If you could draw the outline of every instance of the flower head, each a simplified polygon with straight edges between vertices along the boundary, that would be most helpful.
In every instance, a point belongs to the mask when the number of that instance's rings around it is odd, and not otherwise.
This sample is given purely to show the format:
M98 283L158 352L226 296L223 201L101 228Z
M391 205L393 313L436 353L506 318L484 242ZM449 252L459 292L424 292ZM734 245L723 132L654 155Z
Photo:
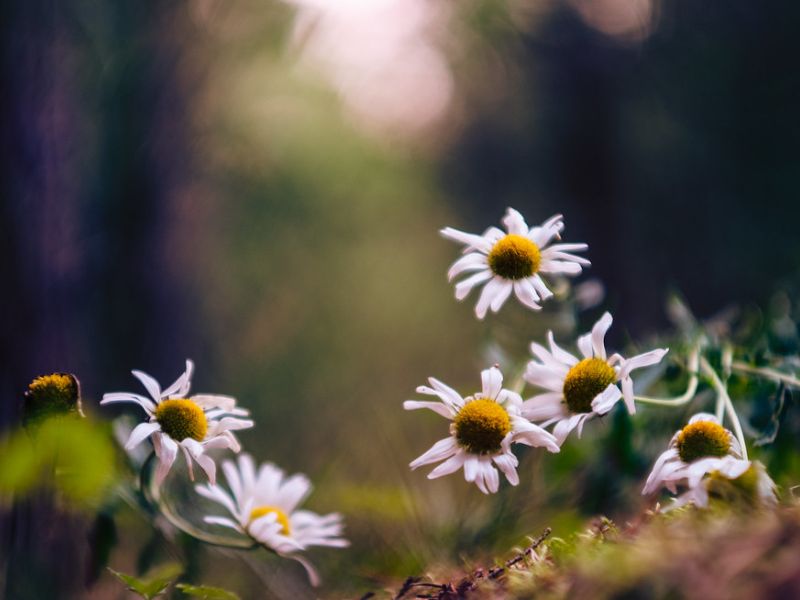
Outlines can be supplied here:
M450 435L434 444L428 451L410 463L412 470L427 464L443 461L428 476L429 480L455 472L463 467L466 481L475 483L483 493L496 492L499 488L498 467L512 485L517 485L519 481L516 469L519 462L509 447L515 442L538 447L545 446L552 452L559 452L559 447L552 435L521 416L522 399L518 394L502 387L503 377L498 367L492 367L481 372L482 390L474 395L464 398L453 389L434 378L429 378L430 386L417 387L417 393L436 396L439 402L409 400L404 403L404 409L409 410L427 408L450 420Z
M629 413L635 413L632 371L637 368L658 364L668 349L656 349L627 359L618 354L607 356L604 338L612 323L612 316L606 312L597 322L591 331L576 341L582 358L578 358L555 343L552 331L548 332L549 349L537 343L532 343L531 348L535 358L528 363L525 375L526 381L547 391L534 396L523 403L522 416L546 426L555 423L553 432L560 445L575 427L580 437L585 420L608 413L619 399L623 398Z
M742 450L736 437L727 429L723 427L715 415L707 413L698 413L691 418L686 426L674 434L667 449L657 459L645 485L642 493L646 495L665 487L672 492L677 493L677 484L686 484L693 493L698 493L696 489L706 475L713 472L719 472L730 478L739 477L749 466L749 461L742 460Z
M23 420L26 425L36 424L51 416L61 416L71 414L83 416L81 407L80 388L79 382L73 374L65 373L54 373L37 377L30 383L24 395L23 412Z
M134 370L133 375L139 379L149 393L150 398L129 392L106 393L100 403L134 402L143 408L149 419L134 428L125 446L129 451L150 436L159 461L156 473L156 483L162 482L172 465L180 448L184 453L191 477L193 478L193 460L201 466L211 482L215 481L216 467L214 460L205 451L211 448L229 448L235 452L240 451L240 445L232 431L253 427L253 421L242 418L248 416L248 410L236 407L235 399L228 396L203 394L188 396L194 367L192 360L186 360L186 371L171 385L163 390L155 379L143 372Z
M465 244L464 256L455 262L448 271L448 277L451 281L462 273L475 272L455 285L456 299L462 300L478 285L486 283L475 308L477 318L483 319L489 309L497 313L513 291L520 303L536 311L541 308L540 303L553 295L540 275L545 274L579 275L582 271L582 267L591 265L589 261L571 253L588 249L586 244L549 244L554 239L560 239L560 233L564 226L562 215L556 215L538 227L529 228L521 214L509 207L503 221L507 233L495 227L490 228L482 235L470 234L448 227L440 231L444 237Z
M763 464L758 461L743 460L729 455L718 460L714 465L714 470L709 471L699 480L692 481L689 488L673 500L672 504L664 509L671 510L685 505L692 504L700 508L707 508L712 500L745 508L771 507L777 505L776 485L767 473Z
M322 516L306 510L298 509L313 487L304 475L298 474L286 477L284 471L269 463L263 463L257 471L252 456L244 453L239 456L237 464L229 460L223 461L222 467L230 493L218 485L196 485L196 491L203 496L222 505L233 518L214 516L204 517L206 522L230 528L250 537L280 555L298 560L306 568L313 585L317 585L319 580L315 570L304 558L296 554L313 546L346 547L350 543L342 537L343 528L341 515L334 513Z

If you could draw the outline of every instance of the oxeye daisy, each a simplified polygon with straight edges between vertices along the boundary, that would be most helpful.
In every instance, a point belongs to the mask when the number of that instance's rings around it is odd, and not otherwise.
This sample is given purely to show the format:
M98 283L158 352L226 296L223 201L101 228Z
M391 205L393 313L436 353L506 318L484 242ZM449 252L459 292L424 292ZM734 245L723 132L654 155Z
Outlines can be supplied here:
M560 445L575 427L580 438L585 420L608 413L619 399L623 398L629 413L635 413L632 371L637 368L658 364L668 349L656 349L627 359L618 354L607 356L604 338L612 323L612 316L607 311L593 327L592 331L576 340L582 359L557 346L552 331L548 332L549 350L540 344L532 343L531 348L535 358L528 363L525 375L526 381L548 391L534 396L523 403L522 415L532 421L541 423L545 427L555 422L553 432Z
M238 465L229 460L223 461L222 467L230 493L219 486L206 484L196 486L196 491L203 496L222 505L233 518L214 516L205 516L205 522L231 528L245 535L278 554L298 561L304 566L313 585L318 585L319 579L313 566L304 558L296 554L313 546L346 547L350 543L342 537L343 529L341 514L333 513L324 516L297 508L311 492L312 485L304 475L298 474L286 477L284 471L269 463L263 463L257 471L251 456L243 452L238 459Z
M761 462L745 460L729 455L721 458L709 459L714 461L713 470L707 472L699 479L687 480L688 489L674 499L672 504L665 509L669 510L690 504L706 509L712 499L749 508L776 506L777 502L776 486Z
M582 272L582 267L591 265L589 261L571 253L586 250L588 246L582 243L548 245L554 239L559 239L564 225L562 215L553 216L539 227L529 228L521 214L510 207L502 220L507 232L493 226L482 235L470 234L448 227L439 232L446 238L465 244L464 256L455 262L448 271L448 277L451 281L460 275L469 272L476 272L455 285L455 295L458 300L463 300L474 287L486 283L475 307L476 316L482 320L489 309L497 313L513 291L521 303L531 309L540 310L541 302L553 295L542 278L541 274L555 274L577 275Z
M678 483L685 483L691 490L695 490L705 475L717 471L724 473L727 478L739 477L749 466L749 461L742 460L742 448L733 433L722 426L716 416L708 413L698 413L691 418L686 426L674 434L667 449L658 457L642 491L646 495L652 493L663 487L676 494ZM739 460L732 463L731 458Z
M199 394L188 397L194 366L192 360L186 360L186 371L173 383L163 390L155 379L144 372L133 370L132 374L141 381L151 398L128 392L105 393L100 404L127 402L136 403L144 409L148 419L134 428L125 446L129 451L147 438L151 438L158 461L155 481L160 484L166 476L176 457L179 449L183 451L191 478L194 479L192 461L196 461L205 472L211 482L215 482L216 466L214 460L204 452L210 448L228 448L236 452L242 448L232 431L253 427L253 420L239 418L248 416L248 410L236 407L236 400L230 396Z
M518 461L509 446L515 442L537 447L545 447L552 452L559 452L559 447L553 435L520 416L522 400L518 393L502 388L503 377L499 368L493 367L481 372L482 390L474 395L464 398L451 388L434 378L429 378L430 386L419 386L416 391L421 394L437 396L440 402L410 400L403 403L406 410L427 408L450 420L450 435L434 444L428 451L409 464L412 469L428 464L443 461L429 473L428 478L433 479L455 472L463 467L466 481L475 483L483 493L497 492L499 485L499 476L495 465L501 470L512 485L519 484L517 470Z

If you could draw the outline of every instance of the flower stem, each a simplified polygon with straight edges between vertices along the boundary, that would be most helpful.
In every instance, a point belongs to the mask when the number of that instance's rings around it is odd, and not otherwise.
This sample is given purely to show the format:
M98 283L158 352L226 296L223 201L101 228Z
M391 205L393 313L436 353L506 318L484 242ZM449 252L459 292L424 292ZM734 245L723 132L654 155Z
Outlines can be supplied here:
M696 393L699 381L698 372L699 349L700 350L699 344L693 347L691 352L687 361L687 366L690 376L686 390L682 395L671 398L654 398L642 396L635 396L635 400L642 403L663 406L680 406L687 403L693 399Z
M754 367L739 361L734 361L731 366L733 370L762 376L763 377L780 381L790 386L800 388L800 380L794 377L770 368Z
M725 385L721 380L716 372L710 364L705 358L700 358L700 366L702 370L709 378L718 395L718 404L721 400L742 449L742 455L743 459L748 460L748 455L745 440L739 419Z

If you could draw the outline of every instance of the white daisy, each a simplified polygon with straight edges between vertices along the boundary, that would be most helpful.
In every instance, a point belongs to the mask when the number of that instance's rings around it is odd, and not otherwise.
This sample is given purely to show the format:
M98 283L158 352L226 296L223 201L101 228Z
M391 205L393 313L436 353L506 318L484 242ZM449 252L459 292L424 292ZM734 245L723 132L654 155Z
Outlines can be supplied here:
M476 272L455 285L455 295L458 300L463 300L475 286L486 283L475 308L476 316L482 320L489 309L496 313L513 292L522 304L534 310L541 309L540 303L553 295L542 279L541 274L563 274L575 276L582 272L582 267L591 265L589 261L571 253L585 250L589 247L584 243L547 245L554 239L559 239L564 225L562 215L553 216L539 227L529 228L521 214L509 207L503 220L507 233L496 227L489 228L483 235L470 234L448 227L440 231L444 237L465 244L464 256L455 262L448 271L449 281L466 272Z
M641 494L648 495L664 486L673 493L677 493L677 484L684 483L696 493L696 489L705 475L717 471L729 478L739 477L749 466L749 461L742 460L742 450L738 441L731 431L723 427L715 415L707 413L698 413L691 418L686 426L674 434L667 449L657 459ZM738 460L732 463L731 458Z
M672 504L664 510L671 510L689 504L702 508L708 507L710 499L716 499L751 507L771 507L777 505L777 495L775 483L768 475L763 464L758 461L743 460L730 455L724 457L704 460L715 460L714 469L704 474L700 480L687 481L689 488L673 500Z
M454 472L463 467L466 481L475 483L483 493L498 492L499 478L495 465L501 470L512 485L517 485L519 481L516 469L518 461L510 449L511 443L515 442L537 447L543 446L552 452L559 452L559 447L554 437L548 432L524 419L520 413L522 400L519 394L502 388L503 377L499 368L493 367L481 372L482 392L464 398L451 388L434 378L428 378L432 387L420 386L416 391L421 394L437 396L441 402L418 401L412 400L404 402L404 409L409 410L427 408L452 421L450 428L450 436L439 441L426 452L410 464L412 470L427 464L443 461L428 475L429 479L437 478Z
M345 547L350 543L342 537L343 529L341 514L333 513L322 516L306 510L297 510L299 506L311 492L312 486L308 479L300 473L286 478L284 471L269 463L262 463L257 472L252 457L244 452L238 459L238 466L231 460L223 461L222 467L230 493L218 486L209 484L196 486L196 492L222 505L233 518L214 516L205 517L206 522L231 528L250 537L278 554L298 561L305 567L314 586L320 583L316 571L306 559L295 554L312 546Z
M179 448L184 452L191 478L194 479L192 461L196 461L205 472L211 482L215 481L216 466L213 459L204 452L210 448L229 448L235 452L240 451L240 445L232 431L253 427L253 420L240 418L249 415L247 410L235 407L236 400L230 396L201 394L188 397L194 366L192 360L186 360L186 371L172 384L162 391L158 382L151 376L135 369L131 373L139 379L149 393L151 398L128 392L105 393L100 404L123 402L133 402L142 407L149 419L134 428L125 446L128 451L150 436L158 459L155 482L159 484L164 480L176 457Z
M545 427L555 422L553 432L559 444L563 443L569 433L576 427L580 438L585 420L608 413L619 399L623 398L630 415L635 413L632 373L634 369L657 364L669 350L657 349L627 359L616 353L608 358L605 347L604 337L612 322L612 316L607 312L597 321L590 333L578 338L577 345L582 356L580 360L556 344L552 331L548 332L549 350L536 343L531 343L531 350L536 358L528 363L525 375L526 381L548 391L534 396L523 403L522 415L534 422L539 422Z

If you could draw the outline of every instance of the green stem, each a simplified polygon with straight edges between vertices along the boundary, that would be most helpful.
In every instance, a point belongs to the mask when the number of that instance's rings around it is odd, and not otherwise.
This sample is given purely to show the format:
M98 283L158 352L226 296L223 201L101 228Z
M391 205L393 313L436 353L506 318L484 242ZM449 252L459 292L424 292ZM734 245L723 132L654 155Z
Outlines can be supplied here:
M642 403L663 406L680 406L685 404L692 400L696 393L699 381L698 370L698 363L700 347L699 344L693 347L691 352L687 361L687 366L690 376L686 391L680 396L669 398L654 398L643 396L635 396L635 400Z
M777 380L786 384L787 385L800 388L800 380L794 377L770 368L754 367L742 362L734 361L731 366L733 370L761 376L770 379Z
M745 440L739 419L725 385L721 380L716 372L705 358L700 358L700 366L702 370L709 378L718 395L718 402L720 398L733 428L742 449L742 457L747 461L748 455Z
M251 549L258 545L253 539L243 537L237 538L217 535L203 530L179 516L161 496L161 488L154 480L156 457L153 452L142 467L140 475L140 483L142 492L147 500L168 522L181 531L199 540L212 545L230 548Z

